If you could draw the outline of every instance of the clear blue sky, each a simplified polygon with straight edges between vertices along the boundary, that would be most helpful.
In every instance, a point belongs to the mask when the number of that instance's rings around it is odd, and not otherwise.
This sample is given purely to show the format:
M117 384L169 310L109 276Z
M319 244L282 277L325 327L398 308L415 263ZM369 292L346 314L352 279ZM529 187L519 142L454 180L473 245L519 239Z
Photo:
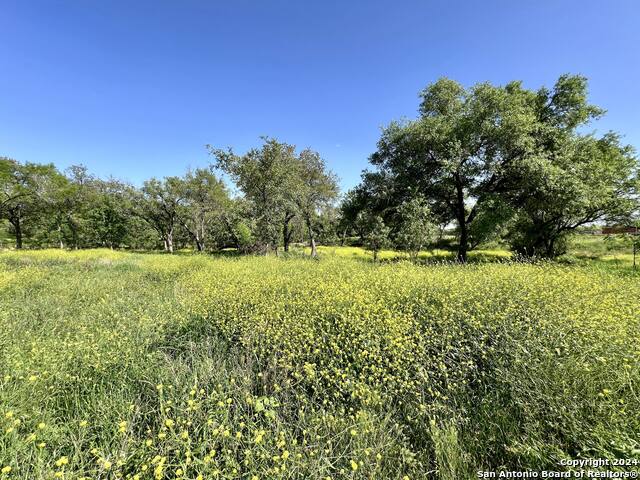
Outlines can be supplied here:
M531 88L552 84L561 73L582 73L590 78L591 101L609 110L597 131L616 130L624 134L627 142L640 148L640 0L580 0L394 1L272 0L178 1L0 0L0 154L23 161L52 162L62 169L81 162L99 176L111 175L137 183L148 177L181 174L188 168L209 164L204 145L233 146L239 153L258 143L261 134L320 151L347 188L356 184L383 126L393 119L416 116L418 90L444 75L468 85L484 80L500 84L518 78Z

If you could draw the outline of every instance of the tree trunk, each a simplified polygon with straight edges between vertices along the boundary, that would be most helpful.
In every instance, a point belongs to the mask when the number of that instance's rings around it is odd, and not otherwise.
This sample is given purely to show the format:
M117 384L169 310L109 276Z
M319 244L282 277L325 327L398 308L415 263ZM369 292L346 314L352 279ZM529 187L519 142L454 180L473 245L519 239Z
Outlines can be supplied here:
M311 248L311 257L313 258L317 257L317 251L315 239L313 230L310 219L307 219L307 223L309 235L309 239Z
M78 250L79 246L79 238L77 226L72 222L74 221L70 221L69 224L72 231L73 242L75 251L76 250Z
M463 263L467 262L468 240L468 236L467 221L465 213L464 194L463 187L461 183L457 181L456 186L457 219L459 226L459 243L457 255L457 260Z
M167 232L167 234L165 242L167 250L170 254L174 252L173 239L173 231L172 229Z
M460 225L460 238L457 255L457 260L463 263L467 262L467 253L468 249L467 247L468 239L467 226L464 220Z
M314 237L311 237L310 243L311 247L311 257L313 258L317 257L317 249L315 239Z
M341 237L341 241L340 245L343 246L344 246L346 241L346 237L347 229L345 228Z
M64 249L64 245L62 231L61 226L59 223L57 228L59 240L59 247L61 250Z
M288 253L292 234L293 233L289 226L290 222L295 216L287 212L285 216L283 227L283 231L284 251Z
M551 237L547 240L546 251L546 257L551 259L555 257L555 237Z
M21 221L19 213L9 214L9 222L13 225L14 229L16 244L16 249L22 249L23 245L23 236L21 226Z
M200 218L197 228L197 239L196 237L197 248L199 252L203 252L205 249L205 239L207 234L206 231L206 224L204 218Z
M21 225L19 217L14 225L16 241L16 249L22 249L23 247L23 243Z

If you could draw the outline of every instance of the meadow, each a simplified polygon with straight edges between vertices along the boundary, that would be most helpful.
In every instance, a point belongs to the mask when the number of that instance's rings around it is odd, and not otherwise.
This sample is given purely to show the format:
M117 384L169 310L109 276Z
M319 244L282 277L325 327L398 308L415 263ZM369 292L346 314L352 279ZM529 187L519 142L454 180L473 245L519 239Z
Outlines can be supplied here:
M640 278L629 268L608 268L608 262L514 263L500 250L478 253L478 262L462 265L442 261L416 266L387 251L375 265L361 249L324 247L318 261L296 255L284 258L130 253L109 250L0 252L0 479L358 479L476 479L476 470L557 469L561 459L600 458L640 457ZM422 257L448 258L448 253L430 252Z
M570 237L567 247L567 252L555 260L559 263L592 267L615 271L632 271L633 259L632 237L621 235L599 235L577 234ZM516 260L514 254L509 250L508 246L500 242L492 242L469 252L469 262L473 263L484 262L498 262ZM441 248L433 248L421 251L418 255L418 263L427 264L455 261L455 236L446 236ZM319 251L326 255L345 258L360 259L372 261L372 253L367 251L360 247L334 246L320 246ZM379 251L379 257L381 261L409 260L409 254L396 250L388 249ZM640 268L640 252L636 259L636 268ZM311 250L305 247L304 252L308 254Z

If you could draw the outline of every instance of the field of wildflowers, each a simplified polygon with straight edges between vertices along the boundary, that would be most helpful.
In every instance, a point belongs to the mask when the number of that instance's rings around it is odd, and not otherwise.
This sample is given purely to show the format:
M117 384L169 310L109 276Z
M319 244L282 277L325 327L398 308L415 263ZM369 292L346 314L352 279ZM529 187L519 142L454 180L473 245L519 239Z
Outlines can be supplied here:
M583 266L501 263L411 265L407 262L375 264L361 261L353 252L311 259L259 257L217 258L195 255L134 254L104 250L69 252L52 251L0 252L0 479L389 479L474 479L476 470L558 468L557 461L572 458L627 458L640 456L640 279L629 272L609 272Z

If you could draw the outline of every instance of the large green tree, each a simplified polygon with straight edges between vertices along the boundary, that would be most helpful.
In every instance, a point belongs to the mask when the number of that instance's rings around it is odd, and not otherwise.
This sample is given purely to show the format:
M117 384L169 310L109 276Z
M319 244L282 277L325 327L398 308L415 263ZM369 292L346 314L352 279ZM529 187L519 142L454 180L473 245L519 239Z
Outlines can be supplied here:
M600 136L582 133L590 123L604 114L604 110L588 102L587 79L581 76L562 75L552 89L542 88L535 93L536 128L533 137L535 144L535 154L527 156L519 165L517 189L508 196L510 204L518 211L515 220L511 223L508 237L513 248L522 254L549 257L564 253L567 235L581 225L624 217L637 206L638 178L638 162L632 147L623 145L618 134L610 132Z
M515 251L528 256L554 257L565 252L567 235L582 225L609 219L624 218L638 205L634 195L638 188L637 174L638 164L631 147L622 145L617 134L609 133L599 138L591 135L572 135L565 138L550 151L533 159L527 166L527 174L523 178L516 200L518 212L510 227L508 238Z
M535 112L531 107L532 95L515 82L501 88L484 83L468 89L449 79L441 79L421 92L420 116L417 120L391 123L383 132L376 152L371 157L371 161L392 183L389 203L394 207L418 195L425 197L433 206L434 213L446 221L455 221L459 235L458 259L465 262L468 250L479 242L471 235L476 221L487 208L491 208L500 198L499 194L513 187L513 178L509 172L519 160L531 154L534 146L531 139L535 124ZM495 224L505 219L496 218ZM484 228L495 228L494 224Z
M290 190L293 177L292 173L296 163L295 147L271 138L263 137L264 142L261 148L253 148L243 155L237 155L231 149L223 150L208 146L210 153L215 158L214 166L229 175L253 207L253 214L255 221L255 238L259 244L258 247L266 253L272 250L277 254L281 228L284 224L286 243L287 239L286 230L293 216L294 206L291 201Z
M371 212L363 209L358 215L356 220L359 230L363 232L363 244L366 249L372 252L373 256L373 261L376 262L378 257L379 251L390 244L390 228L386 226L382 217Z
M176 188L181 194L178 202L177 213L178 220L189 236L193 240L198 251L204 251L215 224L220 222L223 212L228 208L230 199L226 188L222 180L217 178L209 169L197 169L189 172L181 179L174 179Z
M136 211L140 217L147 221L150 226L155 229L163 243L165 251L173 254L176 229L178 225L178 209L185 196L185 192L178 177L168 177L162 180L153 178L144 182L136 206Z
M312 249L312 255L316 254L315 240L316 236L315 227L317 216L336 198L338 191L336 176L328 170L324 161L317 152L307 149L296 155L295 146L265 137L262 147L252 149L243 155L237 155L231 150L222 150L208 147L215 160L214 167L228 174L244 195L244 198L252 205L255 225L254 237L263 251L276 250L282 237L285 251L287 251L293 235L292 221L297 217L303 221Z
M60 174L52 176L52 181L45 198L48 211L49 222L44 224L52 224L56 241L62 249L68 244L75 248L79 248L83 242L84 227L87 212L94 200L95 186L96 180L83 165L75 165L68 168L65 175Z
M140 220L138 216L132 214L137 208L136 201L137 193L134 187L116 179L111 178L104 180L94 178L88 204L86 207L84 224L86 231L85 235L88 245L113 248L122 247L126 245L138 247L146 245L150 231L145 222Z
M30 163L22 164L12 159L0 156L0 218L6 218L10 224L12 232L15 237L15 245L17 249L22 249L25 232L25 227L38 221L46 212L45 198L52 187L52 180L59 174L52 164L45 165Z
M292 194L299 212L304 222L308 235L312 258L317 255L316 240L316 227L320 214L332 205L339 192L337 177L328 170L325 162L319 154L309 149L305 149L299 154L294 176Z
M437 228L435 224L429 207L424 199L420 197L416 197L404 203L398 208L399 226L398 230L395 235L395 242L398 247L409 254L410 258L415 262L421 249L426 245L432 243L436 235Z
M470 250L510 225L513 247L537 254L556 255L560 237L580 225L605 218L627 208L634 186L636 162L630 149L620 145L617 135L608 134L601 138L580 134L582 128L603 111L587 102L586 78L579 76L561 76L552 89L526 90L518 81L499 87L484 83L468 88L448 79L441 79L421 92L420 117L414 121L392 122L384 131L370 162L378 169L366 175L358 191L373 199L367 203L382 212L395 210L397 206L416 196L424 196L439 222L454 222L458 232L458 260L465 261Z

